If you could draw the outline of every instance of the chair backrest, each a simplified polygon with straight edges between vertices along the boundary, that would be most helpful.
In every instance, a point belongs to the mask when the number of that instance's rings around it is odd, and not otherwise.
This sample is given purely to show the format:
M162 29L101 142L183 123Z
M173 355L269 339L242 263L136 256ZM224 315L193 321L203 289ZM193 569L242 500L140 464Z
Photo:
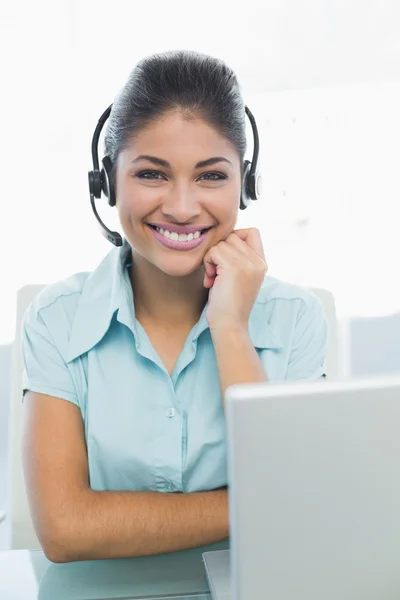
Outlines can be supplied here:
M11 361L13 345L9 344L0 344L0 524L4 517L4 513L8 513L8 497L6 479L8 482L8 474L9 466L7 461L9 442L9 430L8 426L9 422L11 373ZM8 533L4 531L7 527L5 523L3 530L0 534L0 539L8 540Z
M334 295L328 290L321 288L309 288L320 300L325 311L328 323L329 330L328 343L326 362L326 376L331 380L337 379L340 377L339 356L339 350L338 327Z
M23 473L21 455L22 427L22 412L23 408L22 395L22 378L23 366L20 348L21 339L20 331L23 315L34 298L45 285L26 285L17 292L17 310L16 333L13 347L12 358L11 398L9 440L9 454L10 466L8 470L10 478L9 486L10 496L11 549L39 549L40 545L34 530L28 504ZM330 380L338 377L338 355L337 322L334 298L331 292L324 289L309 288L321 301L327 316L329 327L329 339L326 366L326 373Z
M13 346L11 376L11 399L9 429L9 484L8 488L10 497L8 504L10 512L11 544L11 549L40 549L40 544L34 530L28 504L23 473L21 455L22 427L23 406L22 397L22 381L23 365L20 349L21 337L20 332L23 315L31 302L44 285L27 285L17 291L17 305L16 332Z
M349 368L353 376L361 377L367 375L389 374L400 373L400 312L392 314L373 317L360 317L349 319L347 323L349 340Z

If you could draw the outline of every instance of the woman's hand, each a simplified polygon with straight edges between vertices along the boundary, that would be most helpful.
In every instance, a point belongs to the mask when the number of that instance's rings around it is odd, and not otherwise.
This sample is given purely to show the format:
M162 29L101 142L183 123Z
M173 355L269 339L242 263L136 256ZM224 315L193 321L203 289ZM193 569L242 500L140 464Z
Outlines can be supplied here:
M256 228L234 230L225 240L210 248L204 258L205 273L204 286L210 288L207 318L211 331L229 328L248 330L248 322L249 316L267 271L267 265L259 232Z

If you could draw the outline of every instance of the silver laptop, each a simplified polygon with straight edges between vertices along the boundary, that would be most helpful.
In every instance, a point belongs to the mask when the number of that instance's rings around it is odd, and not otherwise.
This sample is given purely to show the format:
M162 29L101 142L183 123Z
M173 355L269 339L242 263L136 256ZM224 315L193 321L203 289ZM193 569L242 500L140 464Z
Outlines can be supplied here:
M228 389L226 398L231 550L203 553L206 574L213 600L398 600L400 596L400 376L340 382L319 381L310 383L260 384L237 386Z

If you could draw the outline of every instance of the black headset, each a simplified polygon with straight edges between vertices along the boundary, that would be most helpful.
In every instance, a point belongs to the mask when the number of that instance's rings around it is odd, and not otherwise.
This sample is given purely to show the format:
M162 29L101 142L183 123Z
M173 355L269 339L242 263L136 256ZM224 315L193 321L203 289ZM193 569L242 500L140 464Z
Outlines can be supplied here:
M101 229L101 233L115 246L122 246L122 238L120 234L107 228L101 219L97 211L95 204L95 198L100 199L102 192L107 197L108 203L112 208L116 203L116 197L111 175L112 167L112 162L109 156L106 154L102 160L102 171L99 170L98 149L98 143L101 131L111 112L112 105L110 105L102 115L99 120L93 135L91 149L93 166L93 170L88 172L90 198L92 209ZM252 161L244 160L243 178L240 202L240 209L245 210L252 200L258 200L261 195L261 186L262 184L261 175L257 169L258 158L259 154L259 138L256 123L253 115L246 105L245 111L250 121L253 133L254 141Z

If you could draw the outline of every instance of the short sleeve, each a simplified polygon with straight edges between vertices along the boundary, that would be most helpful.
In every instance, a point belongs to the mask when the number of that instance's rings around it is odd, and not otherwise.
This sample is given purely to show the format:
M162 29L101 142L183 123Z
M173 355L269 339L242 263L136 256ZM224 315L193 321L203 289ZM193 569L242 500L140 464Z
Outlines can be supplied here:
M307 302L303 302L296 322L292 346L289 358L288 366L285 379L293 381L300 380L315 380L325 376L325 365L327 349L328 335L328 324L324 309L320 301L317 297L312 295Z
M53 396L64 399L78 405L78 400L74 382L68 367L62 357L53 340L52 336L39 311L35 310L35 306L33 302L23 316L21 327L21 350L23 366L22 385L22 399L26 390Z

